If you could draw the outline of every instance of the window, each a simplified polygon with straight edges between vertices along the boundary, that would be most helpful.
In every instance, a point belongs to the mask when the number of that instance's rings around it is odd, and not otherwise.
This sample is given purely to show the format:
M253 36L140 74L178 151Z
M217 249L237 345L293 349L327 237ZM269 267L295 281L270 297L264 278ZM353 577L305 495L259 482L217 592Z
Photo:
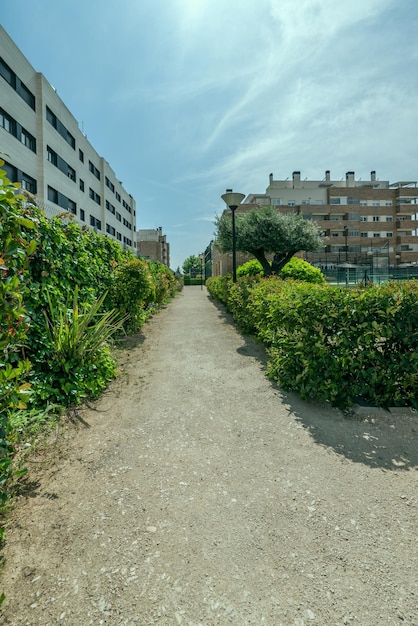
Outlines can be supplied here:
M116 218L120 223L121 221L121 214L117 212L116 213Z
M119 241L123 240L122 239L121 233L117 232L117 240Z
M368 237L368 233L366 232L361 232L360 235L362 237L366 237L366 238Z
M360 200L360 206L367 206L367 200Z
M391 216L386 216L386 222L393 222L393 217Z
M331 197L330 202L331 205L337 205L341 203L341 199L338 197Z
M385 206L392 206L393 204L393 202L391 201L385 201Z
M9 84L13 89L16 89L16 76L15 74L7 64L0 57L0 74Z
M54 165L57 166L58 160L58 156L56 152L52 150L48 145L47 148L47 160Z
M68 168L67 175L68 177L75 182L76 180L76 173L74 169L70 166L68 164Z
M29 175L22 173L22 176L21 187L29 192L33 194L36 194L37 190L37 185L36 180L29 176Z
M359 213L349 213L348 219L351 221L358 221L359 219Z
M101 230L101 221L93 216L91 214L90 217L90 225L96 230Z
M379 222L380 220L380 216L373 216L372 219L373 222Z
M113 214L115 214L115 208L107 199L106 202L106 209L112 213Z
M32 93L20 79L16 75L10 67L6 64L2 58L0 58L0 74L6 81L19 95L34 111L35 109L35 97Z
M381 234L379 233L373 233L373 237L376 238L380 238Z
M98 180L100 180L100 173L99 171L91 161L89 161L89 169Z
M348 236L351 237L358 237L359 235L359 230L357 229L349 229L348 232Z
M36 154L36 139L27 131L23 128L21 130L21 135L20 139L22 144L23 144Z
M347 199L347 203L348 205L359 204L359 198L357 197L348 197Z
M58 204L58 191L53 188L49 186L48 187L48 200L56 204Z
M115 232L115 228L108 224L106 224L106 232L111 235L114 236L115 236L116 230Z
M82 150L80 148L79 150L79 160L84 163L84 154Z
M293 201L288 201L287 205L290 206L295 206L295 202Z
M76 215L76 203L73 201L69 199L68 200L68 210L75 215Z
M80 215L80 220L84 222L85 220L85 213L84 209L79 208L81 209L79 209Z
M113 184L106 175L105 180L106 185L114 194L115 188Z
M80 178L79 185L80 189L83 193L85 189L85 184L83 180L81 179Z
M117 192L115 194L116 198L120 203L121 201L121 197L119 193Z
M46 110L46 119L57 131L66 141L75 151L75 139L72 135L47 105Z
M387 232L386 234L386 238L387 237L389 238L393 236L393 232Z
M378 201L373 201L372 204L372 206L380 206L380 202Z
M89 197L93 200L98 204L100 205L101 204L101 200L100 195L95 192L92 188L89 188Z
M368 221L368 217L366 216L361 216L360 219L361 222L366 222Z
M2 127L8 132L14 136L16 136L16 121L11 117L4 111L0 108L0 126Z

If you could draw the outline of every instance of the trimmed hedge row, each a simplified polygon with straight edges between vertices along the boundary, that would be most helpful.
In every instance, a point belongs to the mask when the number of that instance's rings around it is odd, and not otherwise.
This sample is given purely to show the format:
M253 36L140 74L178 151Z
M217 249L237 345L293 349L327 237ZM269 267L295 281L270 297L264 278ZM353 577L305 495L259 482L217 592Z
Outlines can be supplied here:
M285 389L298 392L302 398L329 401L344 408L359 399L380 406L410 405L418 408L418 282L414 281L351 289L310 284L273 278L257 280L240 280L234 285L229 277L208 279L206 287L212 296L224 303L244 332L253 333L267 345L269 350L268 374Z

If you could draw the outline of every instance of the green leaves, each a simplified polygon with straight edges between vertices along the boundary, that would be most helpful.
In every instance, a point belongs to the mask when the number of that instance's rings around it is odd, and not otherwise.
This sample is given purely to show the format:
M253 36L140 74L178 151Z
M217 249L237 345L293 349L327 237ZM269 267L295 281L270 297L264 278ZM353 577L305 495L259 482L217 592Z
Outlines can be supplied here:
M268 374L284 388L298 392L303 398L329 401L344 408L358 398L379 406L407 405L418 407L418 285L416 281L348 290L279 279L272 277L250 283L248 279L240 279L235 285L223 279L214 278L207 282L208 292L225 303L239 325L247 332L254 332L269 348Z

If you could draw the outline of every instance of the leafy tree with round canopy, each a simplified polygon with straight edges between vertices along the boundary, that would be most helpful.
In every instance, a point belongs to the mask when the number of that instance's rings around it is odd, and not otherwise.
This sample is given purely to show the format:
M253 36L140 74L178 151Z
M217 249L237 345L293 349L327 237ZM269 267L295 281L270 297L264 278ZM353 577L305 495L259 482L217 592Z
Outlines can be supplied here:
M183 273L192 276L190 277L195 277L202 273L202 266L201 259L193 254L185 260L182 266Z
M236 250L253 255L261 264L265 276L277 275L287 262L299 251L319 251L323 245L317 226L313 221L303 219L299 214L290 213L286 214L280 213L272 207L263 207L259 209L253 209L245 213L236 213ZM215 220L216 232L216 245L222 253L230 252L232 248L232 221L230 213L226 211ZM273 254L273 259L270 265L266 255Z

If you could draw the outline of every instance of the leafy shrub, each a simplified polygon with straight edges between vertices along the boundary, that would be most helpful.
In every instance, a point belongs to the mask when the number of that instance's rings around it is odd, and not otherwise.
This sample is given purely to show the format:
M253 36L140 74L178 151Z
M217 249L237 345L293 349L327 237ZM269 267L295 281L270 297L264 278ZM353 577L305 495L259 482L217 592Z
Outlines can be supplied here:
M10 427L10 417L16 410L26 407L26 402L30 389L30 384L24 380L30 369L30 362L25 356L25 346L29 325L29 321L24 303L25 277L30 256L35 251L36 243L26 236L25 230L34 230L34 224L24 213L19 212L15 186L10 184L4 172L0 169L0 272L1 276L0 287L0 508L6 503L9 482L20 473L13 466L14 449L9 437ZM4 531L0 527L0 542L4 540Z
M209 278L206 282L206 286L209 294L215 299L220 301L228 308L229 293L232 285L233 285L232 276L231 274L227 274L227 275L219 277L213 277Z
M321 284L325 283L325 279L320 269L311 265L311 264L297 257L293 257L282 269L280 272L280 278L285 279L291 278L293 279L317 284Z
M258 260L254 259L249 261L248 261L237 268L237 279L245 276L250 276L263 275L263 269L261 264Z
M284 281L277 278L264 278L251 284L241 285L215 279L209 290L213 297L220 295L241 327L255 332L269 348L268 374L285 389L296 391L305 399L325 400L342 407L348 406L356 398L361 398L371 403L382 406L409 404L418 408L418 284L415 280L408 283L394 283L366 288L348 289L291 280Z

